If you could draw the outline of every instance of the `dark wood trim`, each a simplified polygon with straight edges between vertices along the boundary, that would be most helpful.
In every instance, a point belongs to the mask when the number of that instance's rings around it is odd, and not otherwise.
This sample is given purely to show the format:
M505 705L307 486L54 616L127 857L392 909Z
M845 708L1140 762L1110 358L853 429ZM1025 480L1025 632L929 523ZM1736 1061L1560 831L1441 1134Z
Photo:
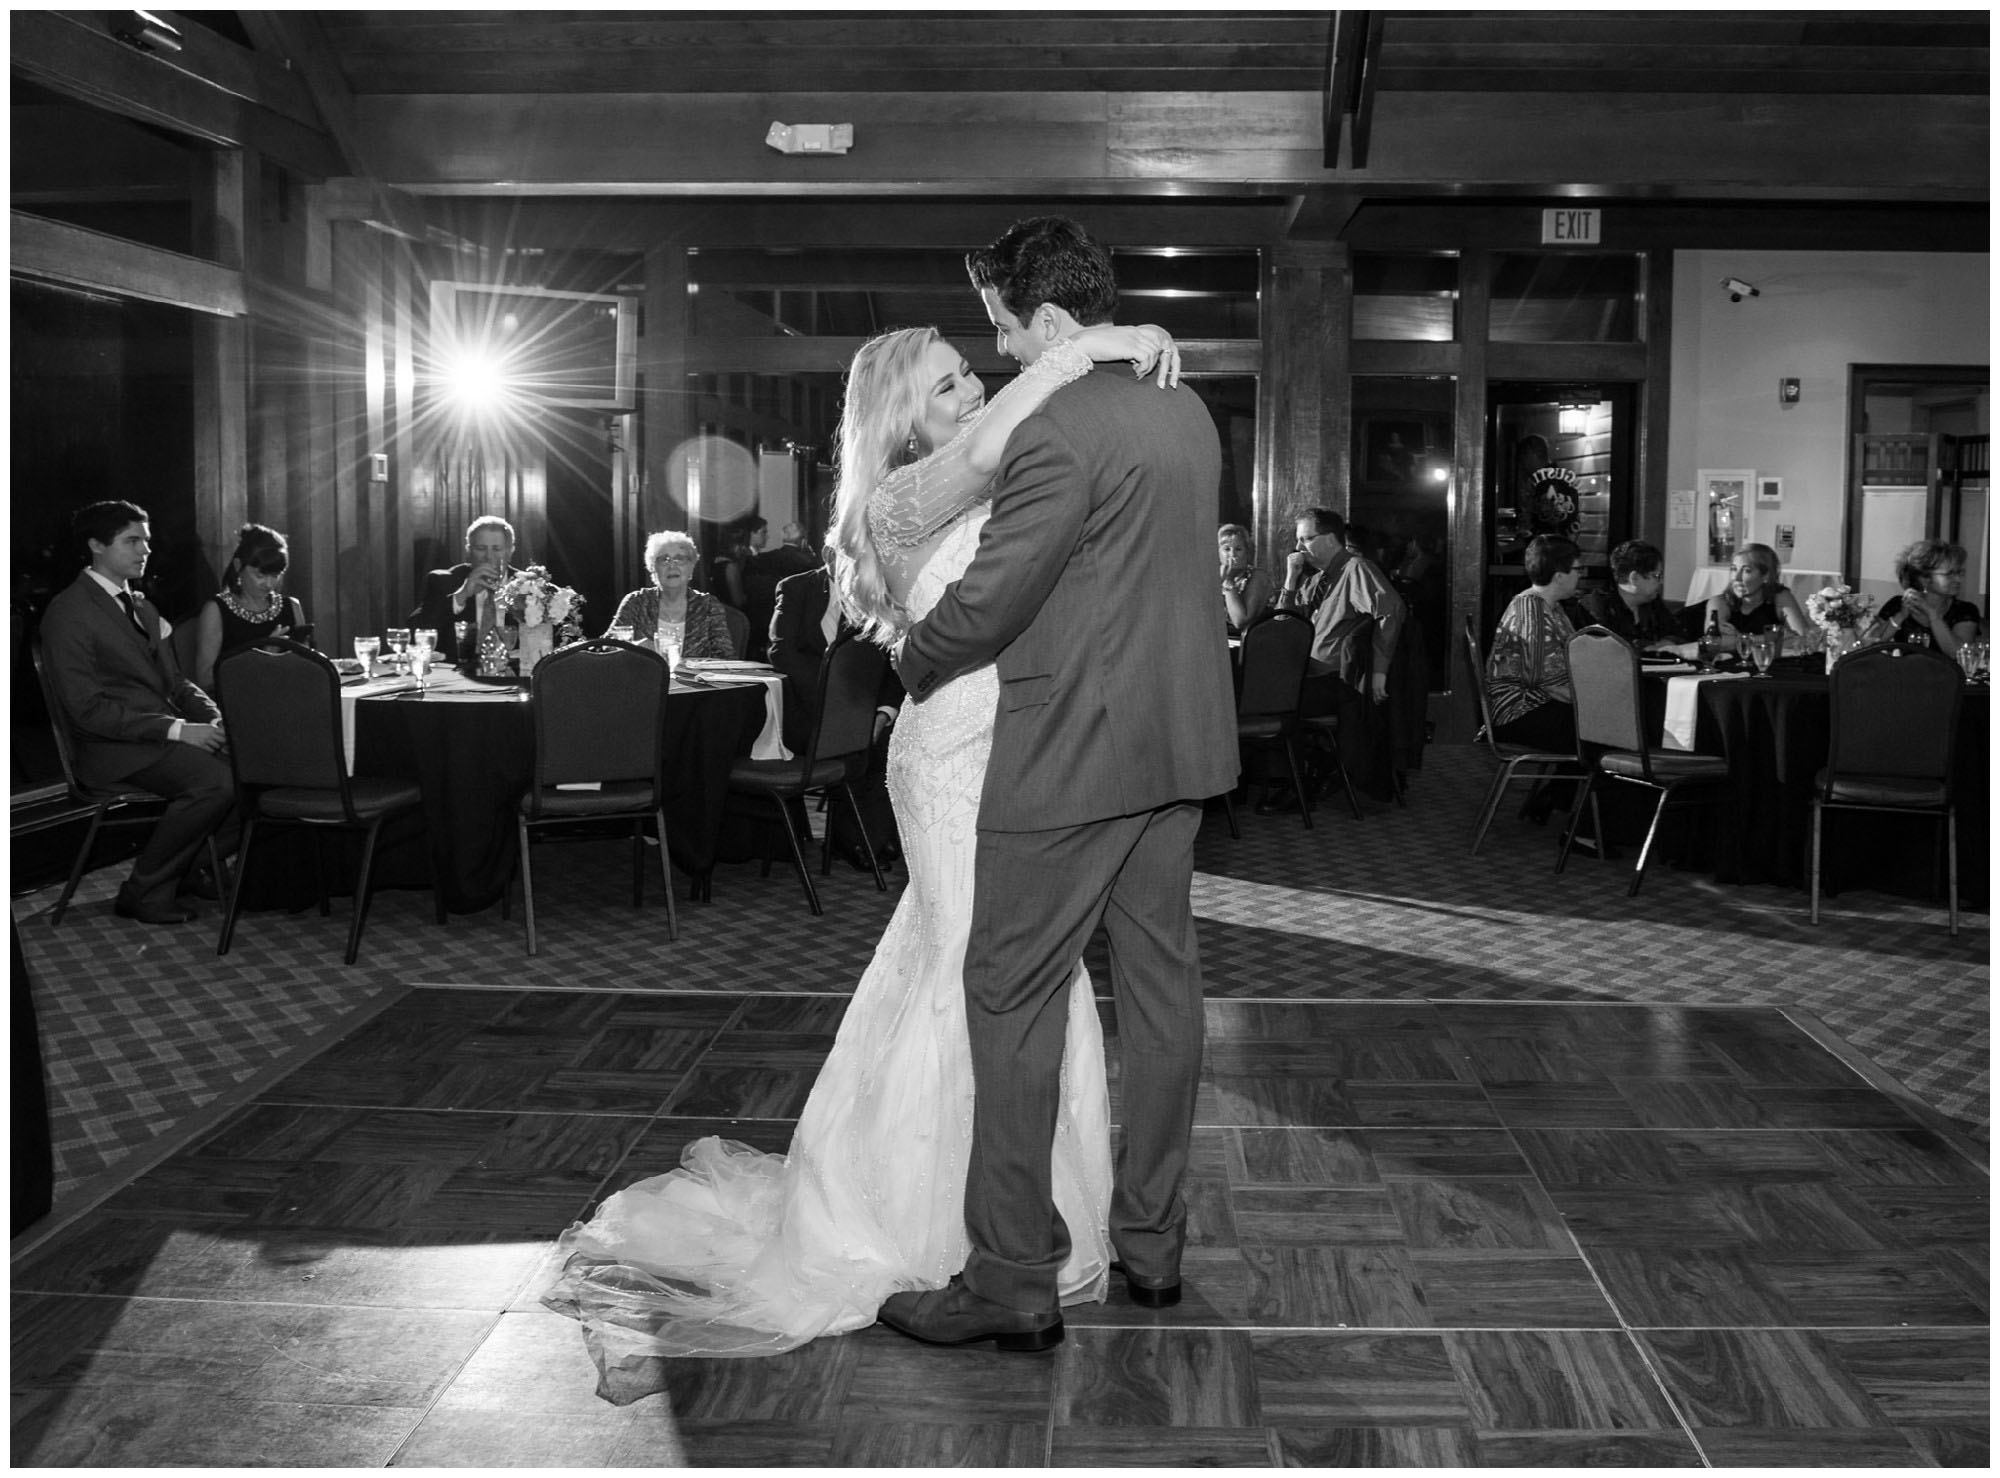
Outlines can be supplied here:
M692 313L689 301L687 255L683 245L662 243L646 254L642 333L639 340L640 420L643 454L639 509L642 532L669 528L687 530L690 521L684 493L672 477L673 453L692 435L697 420L687 378L694 363L707 367L706 359L696 360L689 336Z
M793 373L844 373L867 338L853 336L688 337L684 343L686 373L746 373L763 375ZM1180 340L1183 362L1198 374L1259 374L1264 362L1258 340ZM984 375L1013 375L1019 367L987 343L964 342L958 346L975 372Z
M1661 548L1666 548L1668 512L1668 447L1670 439L1673 299L1673 253L1667 249L1649 250L1645 264L1643 313L1647 365L1634 414L1640 432L1634 458L1635 504L1632 524L1633 534Z
M14 210L11 215L9 265L11 274L83 290L161 303L206 314L238 317L246 312L242 271Z
M1350 150L1353 169L1367 169L1376 99L1380 88L1380 55L1383 37L1384 17L1380 11L1365 12L1365 30L1359 69L1354 91Z
M1642 380L1648 372L1648 352L1646 344L1606 344L1490 342L1487 346L1486 378L1501 380Z
M1330 38L1323 108L1323 164L1328 171L1340 168L1340 143L1343 117L1353 112L1356 83L1365 36L1365 12L1345 10L1335 12Z

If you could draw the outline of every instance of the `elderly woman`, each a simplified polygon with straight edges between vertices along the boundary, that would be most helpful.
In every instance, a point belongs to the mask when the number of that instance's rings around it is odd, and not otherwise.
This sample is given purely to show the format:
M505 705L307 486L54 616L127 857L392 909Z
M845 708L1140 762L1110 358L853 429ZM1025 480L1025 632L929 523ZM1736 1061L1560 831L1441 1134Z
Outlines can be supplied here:
M1905 548L1895 562L1895 579L1903 592L1885 603L1868 635L1871 641L1928 641L1946 656L1955 656L1963 642L1978 639L1983 632L1978 607L1959 598L1966 571L1967 554L1963 546L1928 538Z
M632 628L634 642L651 646L663 627L671 635L677 628L682 635L681 652L684 659L736 657L722 605L712 596L690 588L688 577L698 558L698 549L689 535L676 531L660 531L649 536L644 555L655 580L653 586L636 590L623 597L610 626Z
M1270 607L1274 596L1274 586L1270 576L1255 567L1250 530L1239 524L1224 524L1217 530L1221 589L1230 629L1238 634L1253 620Z
M1738 650L1741 637L1775 629L1787 630L1801 642L1811 633L1811 626L1798 601L1782 583L1780 559L1774 550L1763 544L1747 544L1737 551L1729 585L1709 600L1701 622L1705 631L1711 616L1718 618L1721 650Z
M239 529L239 542L223 576L223 589L204 604L195 619L194 656L189 675L205 692L213 692L214 669L220 655L277 636L310 639L300 602L281 593L281 586L289 563L286 537L272 528L252 523Z

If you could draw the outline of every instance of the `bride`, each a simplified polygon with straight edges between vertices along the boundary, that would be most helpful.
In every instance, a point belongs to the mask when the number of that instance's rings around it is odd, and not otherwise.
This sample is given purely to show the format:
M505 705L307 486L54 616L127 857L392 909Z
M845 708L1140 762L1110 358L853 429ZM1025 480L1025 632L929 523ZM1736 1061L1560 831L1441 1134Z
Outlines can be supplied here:
M943 1287L969 1254L962 1209L974 1095L961 976L971 918L976 821L994 728L998 683L991 665L964 674L903 711L890 742L888 777L910 881L855 991L784 1156L713 1136L688 1145L679 1169L620 1190L559 1240L568 1263L543 1303L582 1322L606 1398L621 1404L646 1393L644 1362L655 1356L762 1356L870 1325L889 1293ZM927 611L974 556L995 471L1010 433L1056 389L1090 371L1093 360L1129 360L1165 383L1178 378L1178 354L1163 330L1106 326L1085 329L1040 356L989 403L965 360L932 329L895 330L865 344L851 366L842 426L834 540L840 600L868 637L887 643ZM1105 1223L1112 1176L1103 1042L1088 975L1079 963L1070 992L1061 1111L1052 1153L1055 1200L1074 1242L1058 1284L1064 1304L1103 1299L1111 1257Z

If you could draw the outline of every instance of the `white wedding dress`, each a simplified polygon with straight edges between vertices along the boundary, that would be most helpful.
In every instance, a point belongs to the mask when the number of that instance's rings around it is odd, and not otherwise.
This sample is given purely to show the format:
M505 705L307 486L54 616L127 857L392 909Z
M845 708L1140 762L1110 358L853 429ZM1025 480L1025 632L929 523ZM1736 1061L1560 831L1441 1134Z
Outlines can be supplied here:
M850 1002L785 1156L759 1152L732 1141L708 1137L687 1147L682 1168L623 1189L560 1240L573 1257L544 1304L583 1321L610 1400L632 1399L644 1389L620 1390L619 1375L635 1376L648 1356L762 1356L870 1325L889 1293L942 1287L963 1266L969 1250L962 1209L974 1096L961 975L971 921L977 814L994 731L998 679L991 665L967 672L901 712L890 745L888 779L910 880ZM1110 1257L1106 1225L1112 1175L1103 1040L1087 973L1080 963L1071 989L1061 1109L1052 1159L1055 1199L1073 1243L1058 1286L1065 1304L1104 1298ZM984 519L983 504L949 529L916 576L906 605L920 618L970 562Z

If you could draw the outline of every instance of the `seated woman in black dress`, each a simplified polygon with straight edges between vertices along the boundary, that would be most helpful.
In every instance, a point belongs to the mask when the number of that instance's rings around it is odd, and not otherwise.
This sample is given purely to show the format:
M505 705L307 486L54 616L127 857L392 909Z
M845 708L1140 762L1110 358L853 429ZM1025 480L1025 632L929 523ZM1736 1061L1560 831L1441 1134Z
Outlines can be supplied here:
M288 565L288 546L283 534L254 522L240 528L238 545L223 577L224 589L205 603L196 617L195 654L190 676L197 685L212 694L215 664L223 654L264 641L274 635L289 637L306 628L301 603L282 594L279 588Z
M1962 643L1980 638L1983 628L1978 607L1959 598L1965 575L1967 556L1962 546L1928 538L1906 548L1896 559L1895 578L1903 593L1885 602L1868 634L1869 641L1927 642L1945 655L1955 657Z
M1765 544L1745 544L1736 554L1729 586L1709 599L1702 621L1705 629L1710 614L1718 617L1722 651L1738 650L1741 637L1775 629L1788 632L1795 642L1803 642L1812 628L1799 602L1782 583L1780 561L1775 551Z

